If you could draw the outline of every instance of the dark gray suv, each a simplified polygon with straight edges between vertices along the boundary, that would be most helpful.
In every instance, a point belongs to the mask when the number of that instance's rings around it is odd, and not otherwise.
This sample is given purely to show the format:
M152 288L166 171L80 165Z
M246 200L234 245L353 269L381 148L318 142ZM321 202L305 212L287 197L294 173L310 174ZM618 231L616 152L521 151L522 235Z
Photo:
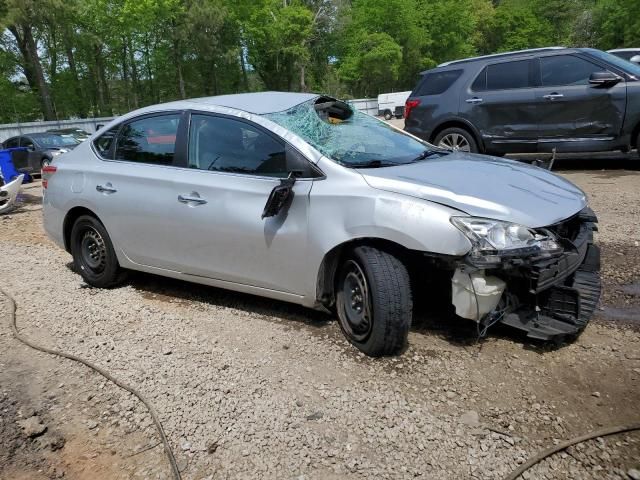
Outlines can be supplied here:
M449 149L492 154L550 152L555 148L559 152L627 150L639 146L640 126L640 67L608 53L596 49L551 47L498 54L449 62L422 73L420 81L407 100L405 108L405 130L436 145Z

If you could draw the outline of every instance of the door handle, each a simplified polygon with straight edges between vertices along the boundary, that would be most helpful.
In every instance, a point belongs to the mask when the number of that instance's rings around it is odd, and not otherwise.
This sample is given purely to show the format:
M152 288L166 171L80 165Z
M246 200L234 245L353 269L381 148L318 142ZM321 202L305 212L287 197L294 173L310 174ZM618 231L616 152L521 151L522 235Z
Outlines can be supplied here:
M198 196L194 196L193 192L192 194L188 195L178 195L178 201L182 203L188 204L189 203L202 204L206 204L207 202L206 200Z
M549 100L553 100L561 98L565 97L564 96L563 94L553 93L545 95L544 94L543 98Z
M106 185L98 185L96 186L96 190L101 193L116 193L118 189L113 188L111 184L107 183Z
M483 102L483 99L478 97L471 97L473 98L465 99L466 103L475 104Z

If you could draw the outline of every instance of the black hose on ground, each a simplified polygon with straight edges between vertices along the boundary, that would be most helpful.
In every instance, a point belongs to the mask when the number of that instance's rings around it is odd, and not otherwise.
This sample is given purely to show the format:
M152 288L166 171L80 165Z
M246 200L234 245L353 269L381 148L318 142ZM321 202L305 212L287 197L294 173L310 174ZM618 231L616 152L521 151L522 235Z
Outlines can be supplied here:
M17 307L14 298L0 287L0 292L4 295L9 303L9 317L13 332L14 337L19 341L33 349L80 363L90 368L121 388L127 391L139 399L147 408L151 416L163 443L165 453L170 463L174 479L179 480L182 478L174 455L158 416L151 404L139 391L116 378L100 367L88 361L74 355L37 345L21 335L17 329L16 318L16 313Z
M631 424L605 428L592 432L583 435L563 442L555 446L543 451L531 458L517 469L504 477L504 480L515 480L526 471L536 464L548 457L573 445L596 438L636 430L640 430L640 422Z

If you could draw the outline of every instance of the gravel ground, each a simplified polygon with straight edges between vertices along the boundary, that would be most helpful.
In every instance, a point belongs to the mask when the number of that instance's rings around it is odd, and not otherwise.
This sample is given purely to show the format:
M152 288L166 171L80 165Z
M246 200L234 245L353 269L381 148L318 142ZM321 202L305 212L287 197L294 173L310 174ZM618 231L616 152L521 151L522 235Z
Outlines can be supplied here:
M69 255L53 246L42 232L38 184L25 187L21 209L0 219L0 282L19 302L18 322L24 334L42 344L72 352L97 363L139 389L154 403L176 453L185 479L278 478L312 479L409 478L501 478L531 455L559 441L600 427L637 421L640 396L640 333L634 325L638 322L640 172L628 170L578 171L560 164L561 172L588 192L600 221L606 291L602 309L577 342L555 348L526 342L505 330L494 330L487 340L476 344L473 327L463 321L416 319L408 350L401 357L373 359L361 355L344 340L333 317L288 304L136 273L124 287L112 290L90 289L72 269ZM169 469L160 447L130 456L159 441L147 412L135 399L83 367L30 350L13 340L6 320L0 326L0 478L169 478ZM586 442L544 461L523 477L534 479L628 479L630 469L640 469L640 433L629 433ZM0 313L7 310L0 299Z

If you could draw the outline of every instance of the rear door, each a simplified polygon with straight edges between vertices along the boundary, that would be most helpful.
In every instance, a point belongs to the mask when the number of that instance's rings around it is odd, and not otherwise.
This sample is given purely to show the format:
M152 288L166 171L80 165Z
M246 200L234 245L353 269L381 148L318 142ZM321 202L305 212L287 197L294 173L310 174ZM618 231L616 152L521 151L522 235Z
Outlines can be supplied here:
M589 78L592 73L606 70L603 66L582 57L571 54L559 54L539 57L540 87L536 89L538 125L539 129L539 150L550 151L554 148L571 150L580 144L589 144L597 146L597 142L607 142L615 139L620 133L624 119L626 100L626 86L624 80L613 86L593 86L589 84Z
M44 154L40 147L36 144L32 138L25 136L20 136L20 146L28 149L26 165L25 170L32 172L38 172L41 167L41 162Z
M535 111L536 103L534 83L534 67L532 59L522 59L497 62L486 66L466 89L460 100L460 115L472 123L480 133L487 152L532 152L536 150L538 136Z
M88 172L87 191L117 248L132 261L138 264L175 270L180 268L178 250L184 232L179 230L177 216L181 214L177 198L175 177L178 170L175 166L180 156L184 154L184 142L182 138L187 130L183 120L184 113L178 112L157 113L135 118L105 133L94 142L94 147L103 158L94 171Z

